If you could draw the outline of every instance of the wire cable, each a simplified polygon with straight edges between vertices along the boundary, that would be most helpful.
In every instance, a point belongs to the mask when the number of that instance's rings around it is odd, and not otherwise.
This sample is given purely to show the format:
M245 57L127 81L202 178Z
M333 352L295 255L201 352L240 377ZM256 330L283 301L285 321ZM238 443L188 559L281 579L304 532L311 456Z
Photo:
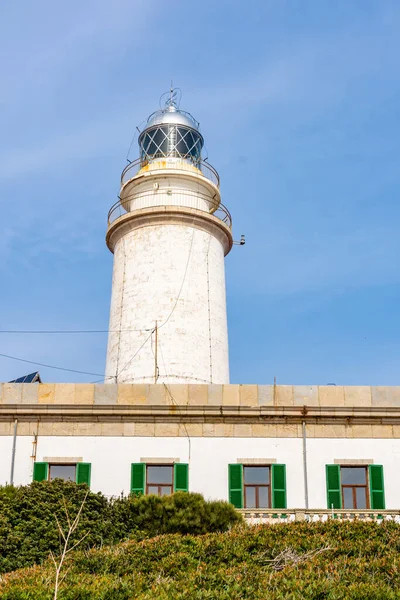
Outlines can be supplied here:
M0 357L6 358L17 361L35 365L36 366L42 366L48 368L64 371L75 373L89 375L99 376L103 375L99 373L88 372L56 366L34 361L29 360L5 354L0 353Z
M162 324L158 326L158 330L162 327L167 324L175 310L181 295L186 278L188 270L191 255L193 244L195 232L197 230L193 229L190 247L188 257L184 274L180 288L176 299L173 307L170 313L167 318Z
M36 335L55 334L89 334L112 333L135 332L146 332L151 330L151 327L146 329L129 329L109 330L111 329L103 330L0 330L0 334L32 334Z
M150 333L136 352L128 362L120 371L116 373L115 378L117 383L119 375L129 366L134 359L139 353L155 331L154 327Z
M191 439L189 434L187 428L185 421L181 421L188 441L188 461L190 464L191 454ZM181 417L185 417L181 414L180 408L173 395L168 385L164 381L163 384L168 393L173 404L176 406ZM160 342L158 342L159 350L160 348L160 353L164 369L165 377L168 378L163 354L162 349Z

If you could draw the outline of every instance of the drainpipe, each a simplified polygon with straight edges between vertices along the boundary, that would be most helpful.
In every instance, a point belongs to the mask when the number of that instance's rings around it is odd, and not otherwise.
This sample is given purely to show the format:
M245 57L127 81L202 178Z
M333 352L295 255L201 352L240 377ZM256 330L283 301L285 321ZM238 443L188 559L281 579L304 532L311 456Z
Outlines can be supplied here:
M305 503L305 507L308 511L309 506L308 487L307 463L307 449L306 444L307 440L306 433L306 425L305 420L302 421L303 455L303 465L304 483Z
M16 445L17 429L18 421L16 418L14 422L13 441L12 451L11 464L10 485L14 485L14 473L15 461Z

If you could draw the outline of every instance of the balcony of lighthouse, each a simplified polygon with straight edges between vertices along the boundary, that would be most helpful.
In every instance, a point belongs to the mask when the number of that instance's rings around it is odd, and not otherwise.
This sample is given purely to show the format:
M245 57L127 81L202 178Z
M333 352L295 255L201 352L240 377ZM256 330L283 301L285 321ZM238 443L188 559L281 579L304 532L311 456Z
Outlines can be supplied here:
M221 221L231 230L232 224L232 218L227 208L221 203L219 185L219 176L216 170L206 161L198 160L194 162L181 157L169 157L159 156L149 160L138 159L128 164L123 171L121 177L121 187L118 201L111 208L108 215L108 225L110 226L118 219L130 213L137 213L147 209L171 207L171 210L184 209L193 209L214 217Z

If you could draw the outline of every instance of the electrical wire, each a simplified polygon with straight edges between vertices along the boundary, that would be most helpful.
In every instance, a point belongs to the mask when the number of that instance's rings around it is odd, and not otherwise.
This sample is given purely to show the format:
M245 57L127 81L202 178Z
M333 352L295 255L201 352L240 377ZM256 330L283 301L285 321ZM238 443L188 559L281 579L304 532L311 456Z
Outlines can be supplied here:
M116 373L115 378L117 383L118 377L131 363L134 359L139 353L155 331L154 327L150 333L136 352L128 362L120 371Z
M5 354L0 353L0 357L6 358L17 361L35 365L36 366L42 366L48 368L64 371L75 373L89 375L99 376L103 375L99 373L88 372L56 366L43 363L24 359L17 357Z
M193 244L195 232L197 230L193 229L190 247L188 257L184 274L180 288L176 299L173 307L170 313L167 318L162 324L158 326L158 330L162 327L167 324L175 310L181 295L186 278L188 270L191 255Z
M137 332L146 332L151 330L151 327L146 329L129 329L109 330L111 329L103 330L0 330L0 334L32 334L36 335L55 334L59 335L62 334L89 334L112 333Z
M187 429L186 423L183 420L182 423L188 442L188 461L190 464L191 454L191 439ZM183 416L180 410L180 408L173 395L168 385L164 381L163 384L169 395L173 404L176 406L180 415ZM165 377L168 378L163 354L161 345L158 339L158 345L164 369Z

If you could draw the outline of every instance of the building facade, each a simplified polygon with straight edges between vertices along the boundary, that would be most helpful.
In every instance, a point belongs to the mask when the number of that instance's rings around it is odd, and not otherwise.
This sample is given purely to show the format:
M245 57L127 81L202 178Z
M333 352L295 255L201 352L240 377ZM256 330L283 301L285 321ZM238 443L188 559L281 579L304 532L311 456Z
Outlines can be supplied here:
M400 388L380 387L219 385L105 384L10 384L2 384L0 406L0 483L28 484L32 481L60 477L88 483L93 491L115 496L132 492L166 494L176 490L199 492L207 498L229 500L238 508L250 510L338 510L398 510L400 506L400 488L398 481L400 454Z

